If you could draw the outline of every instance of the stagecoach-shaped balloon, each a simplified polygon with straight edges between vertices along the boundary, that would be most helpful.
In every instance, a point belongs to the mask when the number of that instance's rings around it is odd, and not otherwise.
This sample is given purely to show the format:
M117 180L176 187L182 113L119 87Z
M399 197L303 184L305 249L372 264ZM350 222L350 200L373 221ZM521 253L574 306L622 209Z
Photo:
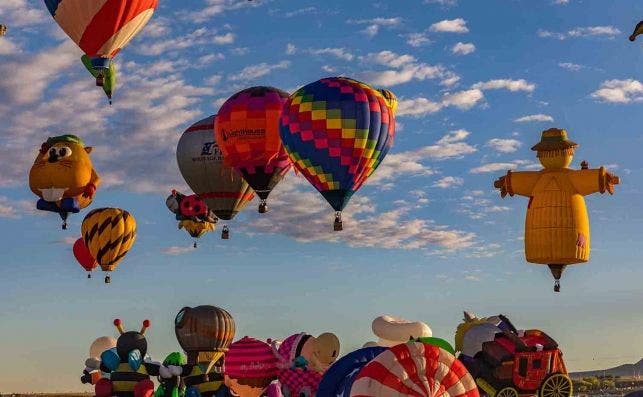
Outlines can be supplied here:
M475 355L472 359L460 358L474 378L481 394L485 394L489 397L516 397L536 394L540 397L570 397L572 393L572 382L568 375L563 359L563 355L556 342L545 333L539 330L531 330L519 331L515 333L509 330L505 330L496 334L493 340L482 343L482 350Z

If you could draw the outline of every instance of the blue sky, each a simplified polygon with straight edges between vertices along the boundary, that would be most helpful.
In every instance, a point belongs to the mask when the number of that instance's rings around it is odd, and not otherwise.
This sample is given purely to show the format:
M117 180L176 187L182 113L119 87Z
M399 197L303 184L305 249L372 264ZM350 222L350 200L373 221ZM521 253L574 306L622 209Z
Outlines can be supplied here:
M152 355L158 359L179 348L172 331L173 316L184 305L214 304L228 309L237 321L238 337L282 338L296 332L334 332L341 338L343 354L374 338L369 325L376 315L391 314L429 323L435 335L451 340L464 308L482 315L505 313L521 328L542 328L561 343L570 370L601 368L643 358L641 245L642 203L643 40L631 44L626 38L643 14L641 1L522 0L284 1L206 0L162 1L148 27L117 57L121 77L111 109L79 61L81 53L56 26L39 0L3 0L0 4L0 22L9 25L9 34L0 40L0 249L0 332L5 360L0 361L0 392L86 390L78 381L90 342L99 335L116 335L111 320L122 317L126 329L137 328L145 317L153 321L148 336ZM289 175L271 196L271 212L260 218L253 203L231 223L233 239L222 243L218 231L203 238L197 251L163 203L171 187L185 190L174 156L178 136L192 123L211 114L234 92L252 85L272 85L291 92L304 84L332 75L347 75L394 91L400 100L396 143L370 182L355 196L346 211L344 233L330 233L333 212L301 177ZM561 294L554 295L548 270L524 262L521 239L527 199L517 197L501 200L491 183L508 169L537 169L531 146L539 140L541 130L554 126L564 128L579 145L572 168L585 158L593 168L605 164L623 180L614 196L598 195L587 197L592 231L592 260L566 271ZM139 222L138 241L113 276L112 284L104 286L100 276L88 281L72 256L71 245L79 233L83 214L73 217L68 232L61 231L56 215L35 213L35 198L27 187L27 174L40 144L47 136L74 132L95 148L94 163L104 181L93 207L112 206L128 209Z

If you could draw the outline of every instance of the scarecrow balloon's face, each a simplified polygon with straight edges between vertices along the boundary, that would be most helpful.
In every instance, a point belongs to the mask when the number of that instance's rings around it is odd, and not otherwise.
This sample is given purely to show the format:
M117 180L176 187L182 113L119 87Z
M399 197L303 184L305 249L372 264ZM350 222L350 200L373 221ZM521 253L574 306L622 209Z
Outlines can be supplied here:
M540 162L545 169L558 169L567 168L571 164L573 157L574 151L573 147L569 149L567 149L548 151L538 151L538 157Z
M67 188L63 197L69 197L80 193L72 191L82 189L91 179L92 164L89 154L93 149L90 147L84 147L79 144L71 142L58 142L50 146L43 145L30 171L29 179L30 187L35 191L52 188Z

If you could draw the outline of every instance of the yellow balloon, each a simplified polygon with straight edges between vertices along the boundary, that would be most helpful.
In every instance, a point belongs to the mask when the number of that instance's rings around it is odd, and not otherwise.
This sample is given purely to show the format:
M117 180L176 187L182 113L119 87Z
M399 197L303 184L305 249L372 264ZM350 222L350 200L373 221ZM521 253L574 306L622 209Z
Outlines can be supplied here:
M112 271L117 267L132 246L136 238L136 222L133 216L128 212L124 210L116 208L101 208L90 211L84 219L81 228L82 235L86 245L92 255L100 266L102 270L107 272ZM107 283L111 282L108 274L105 281Z

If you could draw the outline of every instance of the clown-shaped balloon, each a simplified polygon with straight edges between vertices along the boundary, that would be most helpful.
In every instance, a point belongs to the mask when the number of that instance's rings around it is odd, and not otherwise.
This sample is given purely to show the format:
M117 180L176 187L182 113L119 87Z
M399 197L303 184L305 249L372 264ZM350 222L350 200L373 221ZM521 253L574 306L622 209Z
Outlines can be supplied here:
M76 213L90 205L94 197L96 190L100 183L100 179L94 168L89 155L92 151L93 147L86 147L81 139L74 135L64 135L49 138L42 145L29 174L29 186L33 193L40 197L36 205L39 210L54 212L58 213L63 221L62 228L66 230L67 222L68 213Z

